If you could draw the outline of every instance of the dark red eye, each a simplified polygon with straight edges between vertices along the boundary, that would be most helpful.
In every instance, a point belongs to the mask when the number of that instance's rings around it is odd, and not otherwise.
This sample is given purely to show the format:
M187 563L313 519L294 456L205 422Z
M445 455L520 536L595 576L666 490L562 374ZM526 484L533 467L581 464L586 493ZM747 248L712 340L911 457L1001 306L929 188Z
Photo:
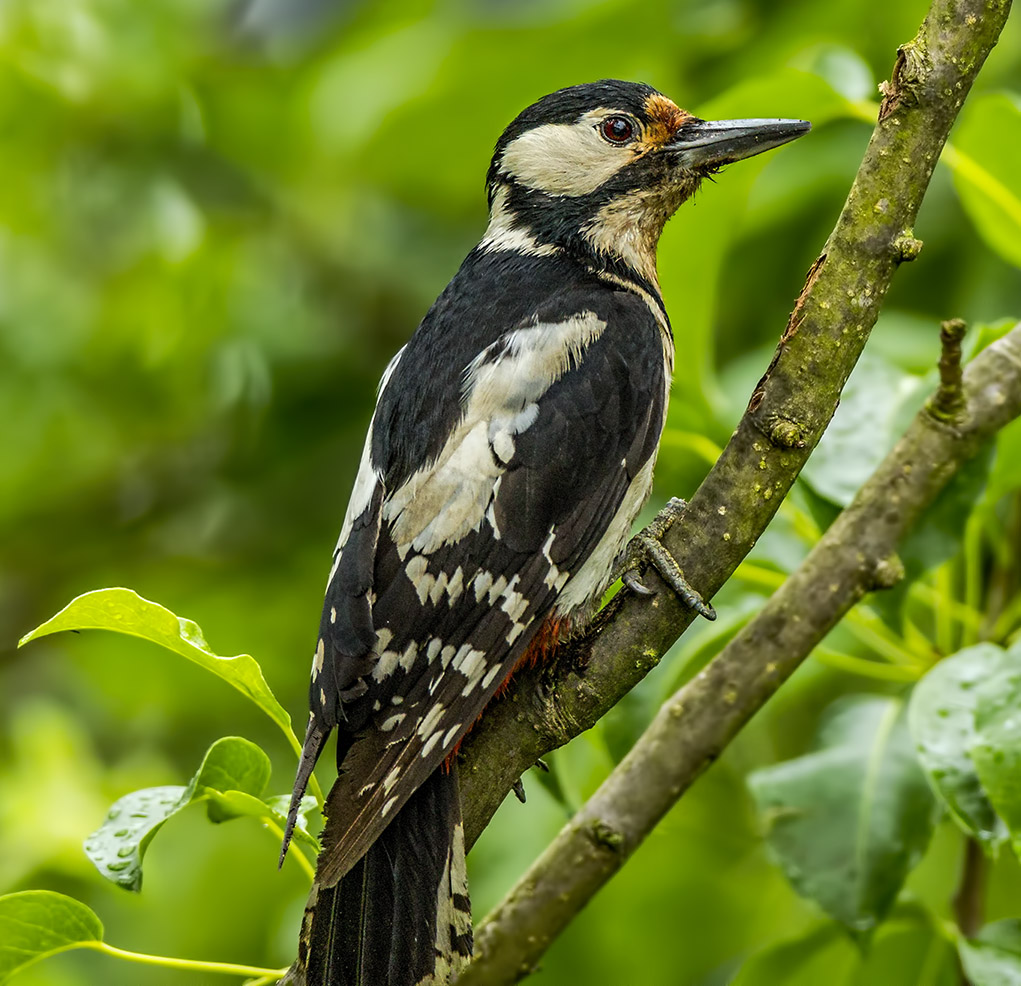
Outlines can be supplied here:
M624 144L632 138L634 131L634 125L628 118L617 116L607 117L599 126L603 137L614 144Z

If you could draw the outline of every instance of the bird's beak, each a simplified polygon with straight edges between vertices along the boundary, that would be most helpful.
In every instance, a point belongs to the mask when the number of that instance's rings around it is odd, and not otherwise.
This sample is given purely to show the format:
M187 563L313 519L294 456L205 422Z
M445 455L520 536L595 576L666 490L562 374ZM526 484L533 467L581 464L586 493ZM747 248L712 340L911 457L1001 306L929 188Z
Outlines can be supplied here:
M800 137L812 128L808 121L781 119L751 119L708 121L692 118L680 127L663 150L675 154L681 167L692 169L721 166L779 146Z

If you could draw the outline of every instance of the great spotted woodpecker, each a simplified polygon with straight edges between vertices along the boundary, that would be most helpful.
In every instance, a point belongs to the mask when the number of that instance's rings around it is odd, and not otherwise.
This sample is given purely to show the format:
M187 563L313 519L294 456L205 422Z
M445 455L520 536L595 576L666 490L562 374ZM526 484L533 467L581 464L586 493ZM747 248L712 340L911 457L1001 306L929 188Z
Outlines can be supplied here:
M568 620L583 623L616 572L638 593L640 564L650 560L703 615L713 615L655 539L645 538L643 551L624 552L633 522L648 496L671 383L675 347L656 276L656 247L665 222L706 177L728 163L774 148L808 131L809 123L795 120L703 121L645 84L608 80L559 90L521 112L498 140L486 182L491 217L485 234L385 372L334 558L312 667L309 720L287 834L305 786L330 731L337 730L339 776L328 798L323 847L299 960L307 986L406 986L449 983L471 952L471 924L454 750L515 666L554 641Z

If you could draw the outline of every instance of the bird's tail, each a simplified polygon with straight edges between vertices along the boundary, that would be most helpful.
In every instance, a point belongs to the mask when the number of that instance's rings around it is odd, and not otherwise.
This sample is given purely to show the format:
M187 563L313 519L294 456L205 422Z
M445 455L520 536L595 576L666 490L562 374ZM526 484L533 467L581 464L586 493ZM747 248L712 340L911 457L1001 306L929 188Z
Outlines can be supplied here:
M364 856L334 887L319 887L306 915L310 922L303 935L306 986L447 986L472 952L471 918L465 867L464 839L456 767L440 767L422 784Z

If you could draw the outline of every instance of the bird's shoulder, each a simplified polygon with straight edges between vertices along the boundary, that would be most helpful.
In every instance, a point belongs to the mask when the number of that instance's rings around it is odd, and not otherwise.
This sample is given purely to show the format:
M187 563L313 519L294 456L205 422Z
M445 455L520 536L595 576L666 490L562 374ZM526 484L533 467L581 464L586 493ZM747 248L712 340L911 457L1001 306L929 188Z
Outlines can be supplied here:
M643 368L663 359L663 331L653 306L656 302L637 292L603 280L569 255L534 256L508 251L472 251L385 374L373 422L372 458L382 467L388 489L395 488L424 463L435 459L464 414L467 390L491 381L476 371L504 360L508 378L519 372L508 360L524 355L531 346L543 345L550 360L567 349L579 356L579 339L588 345L597 341L580 322L598 326L599 347L613 349ZM573 358L570 369L597 373L599 363ZM529 328L566 326L566 332L528 333Z

